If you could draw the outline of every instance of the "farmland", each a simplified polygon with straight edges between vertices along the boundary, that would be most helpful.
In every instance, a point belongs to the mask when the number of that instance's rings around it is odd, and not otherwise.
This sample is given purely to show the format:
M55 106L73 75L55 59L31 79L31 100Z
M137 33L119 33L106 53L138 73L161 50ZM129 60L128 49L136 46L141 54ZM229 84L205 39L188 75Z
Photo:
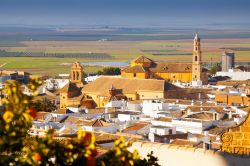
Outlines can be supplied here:
M155 60L173 62L190 62L193 48L193 42L191 33L174 33L170 34L163 32L137 33L125 34L120 34L112 38L113 40L85 40L63 40L59 37L60 40L54 40L53 36L50 38L44 36L38 40L30 40L20 37L20 40L13 40L13 35L9 38L5 36L0 39L0 65L5 64L3 67L5 69L22 70L30 72L33 74L43 74L53 75L61 73L68 73L70 68L70 63L75 61L84 62L100 62L104 61L109 62L127 62L141 55L144 55ZM234 32L236 36L228 35L209 35L208 32L204 32L204 36L201 35L203 56L203 61L208 62L220 62L222 49L235 51L236 57L236 62L250 62L250 38L246 37L248 34L243 37L237 37L236 32ZM101 66L84 66L84 70L87 72L94 72L102 68ZM94 35L98 39L108 36L112 33L108 31L106 35ZM90 32L94 34L98 32Z

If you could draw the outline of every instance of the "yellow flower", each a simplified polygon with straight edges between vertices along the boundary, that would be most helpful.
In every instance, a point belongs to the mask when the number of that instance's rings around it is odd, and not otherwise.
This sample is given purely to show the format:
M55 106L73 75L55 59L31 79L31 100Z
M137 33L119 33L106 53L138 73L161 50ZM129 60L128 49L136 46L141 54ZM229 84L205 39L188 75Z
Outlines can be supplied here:
M6 123L10 123L11 122L14 115L13 114L11 111L6 111L3 116L3 118Z

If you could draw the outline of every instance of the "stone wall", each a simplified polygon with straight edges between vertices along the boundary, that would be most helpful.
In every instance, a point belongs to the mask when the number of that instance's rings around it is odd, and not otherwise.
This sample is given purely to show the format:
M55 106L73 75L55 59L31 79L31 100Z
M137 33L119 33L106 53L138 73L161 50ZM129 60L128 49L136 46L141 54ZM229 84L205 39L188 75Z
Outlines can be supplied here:
M213 151L211 150L206 150L198 148L192 148L174 145L165 144L157 143L134 142L130 148L128 149L132 151L134 150L138 150L140 154L143 158L151 151L153 151L154 155L154 156L158 157L159 161L159 164L163 166L239 166L249 166L250 164L250 157L248 156L243 156L225 153Z

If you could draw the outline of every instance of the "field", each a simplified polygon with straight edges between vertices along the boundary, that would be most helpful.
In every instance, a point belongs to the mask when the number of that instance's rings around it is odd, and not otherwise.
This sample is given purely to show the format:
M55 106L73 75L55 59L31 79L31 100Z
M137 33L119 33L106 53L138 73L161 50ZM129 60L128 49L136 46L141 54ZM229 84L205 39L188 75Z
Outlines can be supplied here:
M141 55L144 55L157 61L180 62L191 62L193 45L193 39L179 39L177 38L173 40L149 40L146 38L151 37L149 33L145 39L127 41L129 40L122 40L118 41L106 40L102 41L98 40L92 41L53 41L49 40L31 41L27 40L23 41L0 41L0 49L9 52L21 52L30 54L30 55L38 53L49 54L63 54L65 58L47 57L0 57L0 64L4 69L19 70L27 71L33 74L50 75L56 75L60 73L69 73L71 63L75 61L84 62L98 62L102 61L123 62L127 62ZM236 62L250 62L250 38L222 38L206 39L207 38L201 40L202 48L203 61L208 62L220 62L222 49L223 48L234 51L236 55ZM88 56L84 58L71 58L67 55L78 53L92 55L97 54L107 54L108 58L101 58ZM101 66L84 66L84 70L87 72L95 72L103 67ZM129 34L132 36L145 36L145 34Z

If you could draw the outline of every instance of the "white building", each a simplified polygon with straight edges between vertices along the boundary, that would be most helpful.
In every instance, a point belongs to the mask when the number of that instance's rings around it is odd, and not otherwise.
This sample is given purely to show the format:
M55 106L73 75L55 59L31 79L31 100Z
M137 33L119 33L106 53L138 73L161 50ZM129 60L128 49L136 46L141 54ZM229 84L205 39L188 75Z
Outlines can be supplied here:
M91 121L88 123L86 123L82 125L82 129L86 131L104 132L111 133L116 133L117 130L114 124L112 123L108 123L98 119L97 120Z
M167 111L171 112L177 110L179 110L180 109L178 105L176 105L173 103L166 103L162 101L158 100L144 100L142 104L142 112L146 115L152 117L158 118L159 116L158 112L159 113L166 111L167 113Z
M227 76L231 78L231 80L246 80L250 79L250 72L235 71L232 69L231 69L227 72L218 72L217 71L216 76Z
M119 121L123 122L127 121L125 122L139 120L141 119L139 118L144 116L144 115L138 112L124 111L125 112L120 112L118 113L118 117Z
M45 85L48 90L60 89L64 87L65 85L69 83L69 79L50 79L52 78L45 80L46 85Z
M205 130L213 125L213 121L203 120L191 119L185 118L181 118L183 119L173 119L172 121L172 125L176 127L176 131L182 132L185 133L189 132L192 133L196 133L200 134Z
M148 136L148 138L151 142L155 142L155 139L156 135L159 136L164 136L169 135L176 134L176 129L175 127L171 127L157 126L151 126L150 128L150 132Z

